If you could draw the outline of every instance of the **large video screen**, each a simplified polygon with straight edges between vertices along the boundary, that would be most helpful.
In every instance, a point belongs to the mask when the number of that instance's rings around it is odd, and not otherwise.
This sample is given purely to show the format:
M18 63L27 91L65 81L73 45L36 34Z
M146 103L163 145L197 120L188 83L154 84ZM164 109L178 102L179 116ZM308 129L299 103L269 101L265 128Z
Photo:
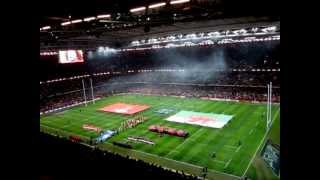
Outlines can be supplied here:
M59 63L65 64L68 63L73 63L84 62L83 53L83 51L81 50L68 50L64 51L59 51Z

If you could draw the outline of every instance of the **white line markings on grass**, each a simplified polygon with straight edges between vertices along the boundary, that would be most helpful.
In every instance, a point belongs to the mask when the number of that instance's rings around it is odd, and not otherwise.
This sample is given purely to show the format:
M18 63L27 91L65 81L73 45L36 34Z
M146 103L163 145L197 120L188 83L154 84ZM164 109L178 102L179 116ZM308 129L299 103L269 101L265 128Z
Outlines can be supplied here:
M268 130L267 130L258 147L256 150L256 151L252 157L245 171L242 176L243 177L247 172L254 159L255 158L257 153L260 148L260 147L263 143L271 128ZM275 114L272 119L271 126L273 125L274 120L277 116L277 115L279 112L280 108L278 108L277 112Z
M212 161L217 162L222 164L226 164L226 162L218 160L214 160L216 159L212 160Z
M237 148L236 146L226 145L224 146L226 147L234 149L238 149Z
M236 150L235 152L238 152L240 150L242 146L239 146Z
M250 130L249 135L251 135L254 129L251 129L251 132Z
M225 164L224 168L228 167L229 164L232 160L232 158Z
M165 159L171 161L172 161L183 164L194 167L202 169L203 167L196 165L181 161L176 161L178 160L171 159L164 157L159 156L154 154L147 153L142 151L138 151L133 149L130 150L138 153L141 153L152 156ZM235 175L222 172L214 170L215 169L212 169L208 170L214 172L218 174L223 174L225 175L234 177L240 179L241 177Z
M188 141L192 140L191 139L191 137L195 137L196 134L200 132L202 132L200 131L204 129L202 128L198 129L192 136L188 137L188 139L187 139L182 143L172 150L168 152L170 153L166 154L166 156L168 156L175 151L178 151L176 150Z

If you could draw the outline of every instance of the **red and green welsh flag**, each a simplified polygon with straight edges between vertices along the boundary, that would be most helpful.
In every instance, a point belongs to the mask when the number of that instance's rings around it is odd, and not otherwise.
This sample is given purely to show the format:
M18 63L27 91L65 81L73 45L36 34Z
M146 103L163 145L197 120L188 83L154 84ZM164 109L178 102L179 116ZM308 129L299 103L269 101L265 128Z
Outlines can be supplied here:
M221 128L232 119L233 116L231 115L219 114L211 113L207 113L188 111L181 111L176 114L166 119L166 120L176 122L182 123L191 124L209 127L216 128Z

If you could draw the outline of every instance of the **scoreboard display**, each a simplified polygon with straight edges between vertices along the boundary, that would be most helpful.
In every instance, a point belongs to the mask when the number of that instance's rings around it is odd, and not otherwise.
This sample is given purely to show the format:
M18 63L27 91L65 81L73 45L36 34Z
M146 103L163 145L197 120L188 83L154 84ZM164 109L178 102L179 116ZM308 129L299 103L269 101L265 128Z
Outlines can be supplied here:
M72 63L79 63L84 62L83 53L83 51L81 50L68 50L64 51L59 51L59 63L63 64Z

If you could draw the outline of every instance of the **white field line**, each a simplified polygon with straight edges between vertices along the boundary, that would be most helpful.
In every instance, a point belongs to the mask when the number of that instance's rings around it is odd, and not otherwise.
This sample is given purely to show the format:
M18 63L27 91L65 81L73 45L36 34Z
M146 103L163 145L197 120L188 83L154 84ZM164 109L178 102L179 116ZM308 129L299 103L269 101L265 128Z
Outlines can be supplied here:
M68 131L61 129L54 128L46 125L40 124L40 126L46 127L50 129L52 129L56 131L59 131L70 134L76 134L78 136L82 137L86 139L88 139L88 137L81 135L78 134L73 132ZM54 135L59 135L54 133L53 133ZM52 133L48 133L51 134L52 134Z
M225 164L224 168L228 167L229 164L232 160L232 158Z
M250 130L249 135L251 135L254 129L251 129L251 132Z
M219 98L213 98L203 97L199 97L199 99L204 98L206 98L201 100L205 100L217 101L232 102L247 103L252 104L265 104L268 102L262 101L248 101L240 102L239 100L235 99ZM136 95L153 96L170 96L170 95L163 95L155 93L146 93L132 92L129 92L125 93L117 93L112 95ZM175 96L171 95L171 98L172 97L182 98L182 97L180 96ZM278 105L281 104L277 102L274 102L272 103ZM187 97L183 97L184 98L186 98Z
M89 118L85 115L84 115L77 113L73 112L69 112L72 113L72 116L76 116L81 117L82 120L80 120L84 123L88 123L90 122L90 118ZM62 129L58 129L58 130L62 130L63 128L69 127L73 127L71 126L75 123L72 122L76 120L75 119L68 117L63 117L63 118L71 121L71 124L67 124L62 126L62 128ZM92 120L92 118L94 118L99 117L104 115L100 115L94 114L96 115L90 115ZM75 132L69 131L63 130L63 131L70 133L74 133ZM48 127L50 128L52 127L45 125L43 125Z
M203 167L192 164L185 162L181 161L177 161L173 159L165 158L167 157L162 157L157 155L144 152L142 151L132 150L130 151L134 151L136 152L145 154L156 157L166 159L170 161L172 161L183 164L194 167L199 168L203 168ZM209 170L218 174L222 174L228 176L234 177L240 179L240 176L238 176L231 174L226 173L214 170L215 169L211 169ZM60 129L58 129L56 130L63 131L67 132L69 133L73 133L71 132ZM102 115L91 115L94 116L98 117L100 116L104 116ZM56 129L49 126L46 127L54 129ZM79 116L83 116L84 115L76 114ZM184 141L183 143L179 145L179 146L185 143ZM90 147L95 147L93 146L87 145ZM197 130L200 132L201 129ZM197 133L193 134L194 135L199 132L195 132ZM45 125L40 125L43 126L47 126ZM174 148L176 149L179 147ZM221 163L223 162L221 161L220 161ZM186 139L189 140L191 139ZM223 163L225 164L224 161ZM216 159L215 161L217 161Z
M214 160L216 159L212 160L213 161L223 164L226 164L226 162L218 160Z
M224 146L226 147L234 149L238 149L237 148L236 146L226 145Z
M236 150L235 152L238 152L240 150L242 146L239 146Z
M89 112L86 112L87 115L80 114L75 112L71 112L71 113L73 116L77 116L85 119L82 120L87 120L84 122L88 122L92 121L89 119L99 119L101 117L106 117L106 115L104 114L97 114ZM113 124L117 123L116 121L115 123L111 123ZM86 116L88 115L91 117ZM108 119L110 118L109 116Z
M56 111L65 109L78 106L85 104L85 101L83 101L81 102L65 106L50 110L48 110L44 112L40 112L40 116L46 114L53 112L57 112ZM94 98L96 99L87 101L87 103L91 103L90 102L99 100L102 98Z
M232 160L234 155L240 150L242 146L238 146L232 155L230 160L226 163L224 168L228 167L229 164ZM233 147L234 147L234 146L233 145Z
M195 137L196 134L200 132L202 132L200 131L204 129L202 128L199 129L191 136L182 143L172 150L167 154L165 155L168 156L173 152L175 152L173 150L177 151L177 149L181 147L183 145L188 141L191 140L191 137Z
M256 151L252 157L245 171L242 176L243 177L247 172L254 159L255 158L257 153L260 148L260 147L263 143L271 128L268 130L267 130L257 149L256 150ZM278 116L276 115L280 113L279 112L280 108L279 107L276 113L275 113L272 119L271 125L271 127L273 123L275 118Z
M142 151L136 151L138 150L131 149L131 151L132 151L148 155L153 156L158 158L162 158L167 160L172 161L183 164L194 167L202 169L203 167L196 165L181 161L176 161L178 160L171 159L164 157L159 156L154 154L147 153ZM238 176L235 175L222 172L211 169L209 170L218 174L221 174L234 177L239 179L242 177Z

